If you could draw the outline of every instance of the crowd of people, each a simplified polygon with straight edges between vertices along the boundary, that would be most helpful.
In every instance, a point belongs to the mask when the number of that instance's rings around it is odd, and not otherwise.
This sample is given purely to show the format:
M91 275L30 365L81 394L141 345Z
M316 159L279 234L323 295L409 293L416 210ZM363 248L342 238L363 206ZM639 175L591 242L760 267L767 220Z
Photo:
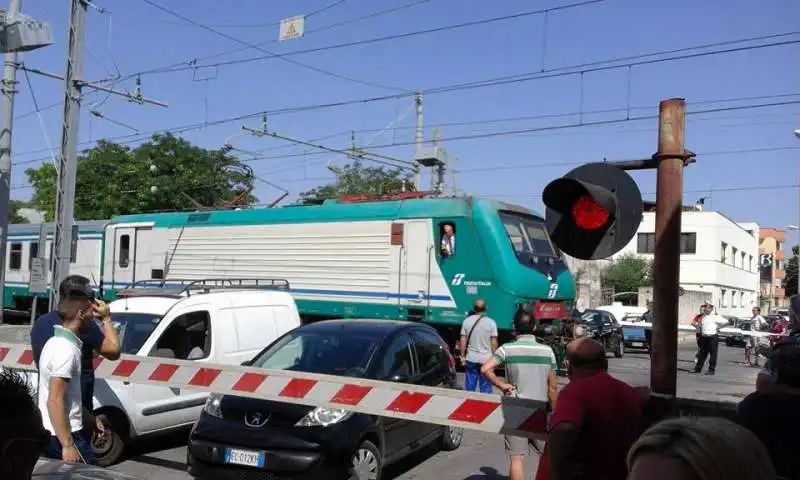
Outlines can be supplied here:
M558 392L555 357L552 349L537 340L536 323L529 315L519 315L514 324L515 340L498 348L496 324L486 314L486 305L481 301L479 313L468 318L462 331L461 347L466 363L484 359L479 378L474 378L466 385L471 389L485 381L504 393L532 399L531 392L546 392L548 407L547 439L543 450L527 439L505 436L505 448L510 460L509 480L524 479L524 458L532 452L540 454L535 480L696 480L800 480L800 444L795 437L800 430L800 295L790 298L788 334L775 344L772 353L759 374L755 391L744 399L731 417L670 418L648 426L646 409L649 398L647 389L631 387L609 375L606 351L601 343L586 337L574 339L567 347L567 372L570 382ZM718 319L705 307L694 323L698 330L698 349L695 372L701 372L706 359L710 357L707 374L715 374ZM482 338L475 338L474 325L478 317L483 323ZM494 373L501 366L506 369L505 379ZM551 365L547 375L541 365Z
M526 438L505 436L505 448L510 460L510 480L524 479L524 458L533 451L541 453L536 480L639 480L684 479L713 480L767 480L800 479L800 444L795 437L800 428L800 295L790 298L790 332L776 343L757 380L756 389L738 405L735 421L717 417L673 418L648 426L645 413L648 400L648 390L629 386L609 375L607 355L602 344L586 336L572 341L567 348L568 384L558 392L554 350L538 341L535 320L523 314L514 321L514 340L498 347L496 323L486 313L486 304L480 300L462 328L461 346L468 369L466 387L484 391L493 386L506 394L533 399L545 390L548 407L547 440L542 449ZM60 286L61 300L57 311L40 317L31 330L31 343L39 375L37 404L24 377L10 370L0 370L0 478L10 480L30 479L39 456L74 462L94 463L91 446L92 437L103 434L103 424L92 416L93 371L91 358L96 353L113 360L120 356L119 339L106 305L95 299L88 278L70 275ZM499 367L505 368L505 378L494 374Z

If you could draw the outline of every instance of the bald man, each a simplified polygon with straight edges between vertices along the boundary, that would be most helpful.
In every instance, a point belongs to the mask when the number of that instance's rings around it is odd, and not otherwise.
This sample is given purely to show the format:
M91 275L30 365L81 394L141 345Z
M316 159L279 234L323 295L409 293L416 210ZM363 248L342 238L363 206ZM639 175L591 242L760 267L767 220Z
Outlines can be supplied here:
M481 393L492 393L492 384L480 371L482 365L490 359L498 347L498 330L495 321L486 314L486 304L483 300L479 299L475 301L473 313L464 320L461 330L459 348L464 363L465 377L464 388L468 391L473 391L478 387Z
M627 473L625 462L627 452L644 428L643 410L645 402L643 396L635 389L609 375L606 352L602 344L590 338L583 338L571 342L567 348L568 374L571 381L559 393L556 407L551 417L546 456L541 459L549 462L549 478L556 480L625 480ZM537 475L537 480L547 479L547 475Z

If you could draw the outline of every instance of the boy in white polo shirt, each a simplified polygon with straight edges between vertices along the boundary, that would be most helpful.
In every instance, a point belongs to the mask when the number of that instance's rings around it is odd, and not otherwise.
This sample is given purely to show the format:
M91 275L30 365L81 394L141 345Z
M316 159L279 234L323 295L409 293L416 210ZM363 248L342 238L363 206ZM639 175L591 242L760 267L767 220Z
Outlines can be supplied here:
M74 462L97 464L91 446L91 439L86 437L83 432L83 412L81 388L81 352L82 344L78 333L103 306L93 300L93 293L88 287L59 293L63 296L57 309L62 321L62 326L56 326L54 334L45 344L39 359L39 383L38 398L44 426L54 436L43 452L44 456Z

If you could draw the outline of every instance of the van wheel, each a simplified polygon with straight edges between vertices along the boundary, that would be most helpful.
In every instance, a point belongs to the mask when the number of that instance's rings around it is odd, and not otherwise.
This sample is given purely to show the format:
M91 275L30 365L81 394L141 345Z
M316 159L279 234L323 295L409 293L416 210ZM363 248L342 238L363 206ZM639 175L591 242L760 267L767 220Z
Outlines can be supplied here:
M118 463L122 457L125 447L125 439L127 438L126 427L127 423L122 416L113 412L97 414L97 418L101 420L105 428L105 434L101 437L93 439L92 444L92 448L100 467L107 467Z

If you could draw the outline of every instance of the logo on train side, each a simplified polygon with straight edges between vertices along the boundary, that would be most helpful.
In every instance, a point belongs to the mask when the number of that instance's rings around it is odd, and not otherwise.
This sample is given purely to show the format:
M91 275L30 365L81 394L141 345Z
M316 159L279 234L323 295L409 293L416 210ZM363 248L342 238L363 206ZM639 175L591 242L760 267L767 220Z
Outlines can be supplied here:
M465 273L457 273L453 278L451 284L451 285L455 286L459 286L462 284L465 277Z

